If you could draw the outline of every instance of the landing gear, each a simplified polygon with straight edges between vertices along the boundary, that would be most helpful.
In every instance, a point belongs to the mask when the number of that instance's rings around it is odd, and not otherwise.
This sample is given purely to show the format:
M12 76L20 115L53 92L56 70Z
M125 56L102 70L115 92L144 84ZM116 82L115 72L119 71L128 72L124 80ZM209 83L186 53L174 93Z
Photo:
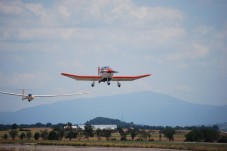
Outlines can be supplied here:
M120 87L121 87L121 83L117 82L117 86Z
M110 85L110 81L107 81L107 84Z
M91 85L93 88L95 84L95 81L93 81Z

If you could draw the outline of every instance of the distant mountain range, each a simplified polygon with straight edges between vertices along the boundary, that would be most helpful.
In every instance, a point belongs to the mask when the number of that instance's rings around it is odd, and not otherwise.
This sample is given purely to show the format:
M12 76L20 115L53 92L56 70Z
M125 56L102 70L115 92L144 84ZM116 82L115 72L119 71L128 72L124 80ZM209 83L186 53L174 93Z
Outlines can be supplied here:
M79 124L84 123L88 120L92 119L96 117L106 117L116 119L122 119L127 122L132 122L136 124L146 125L163 126L169 125L170 126L181 126L204 125L210 125L218 123L223 123L227 122L227 106L216 106L196 104L189 103L168 95L158 93L150 92L138 92L140 93L123 94L119 95L90 98L79 99L73 100L63 101L51 104L27 108L16 112L0 112L0 124L10 124L14 123L23 124L32 124L40 122L43 123L65 123L70 122L74 124Z

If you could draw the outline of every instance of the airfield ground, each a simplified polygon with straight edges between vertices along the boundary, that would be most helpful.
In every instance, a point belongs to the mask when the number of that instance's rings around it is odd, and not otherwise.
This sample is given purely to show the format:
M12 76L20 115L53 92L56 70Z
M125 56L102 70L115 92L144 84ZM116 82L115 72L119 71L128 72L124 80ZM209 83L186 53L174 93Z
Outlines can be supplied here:
M35 147L37 148L36 150L38 150L42 151L43 150L36 147L40 147L43 148L43 146L52 146L58 150L63 150L63 148L67 148L69 149L70 147L74 148L74 149L79 147L82 151L84 150L86 151L90 149L95 147L96 148L106 148L106 147L113 151L115 150L111 148L117 148L117 150L122 149L120 150L126 151L121 148L129 149L136 148L140 148L135 150L138 150L136 151L142 150L146 150L147 148L151 149L158 150L157 148L162 149L186 150L192 150L205 151L203 150L212 151L227 151L227 144L213 143L201 143L203 142L198 143L184 142L185 138L184 135L188 132L186 131L178 131L174 136L174 141L169 142L163 135L161 141L159 141L159 134L156 130L152 135L152 137L153 141L132 141L129 136L127 137L128 141L120 141L120 134L118 133L113 133L112 136L113 140L107 142L104 136L100 142L97 138L98 137L90 137L89 140L84 139L84 138L80 140L76 139L72 139L70 142L69 139L57 140L52 141L50 140L42 140L41 138L38 140L34 140L34 138L31 138L31 140L26 140L28 139L21 140L17 137L14 141L10 138L6 140L2 139L2 136L7 133L8 135L8 131L0 131L0 150L7 151L17 151L15 150L18 146L22 146L21 147L20 151L27 151L26 146ZM40 130L44 130L44 128L34 128L30 129L33 134L33 137L35 132L40 132ZM9 143L12 146L17 146L17 147L10 147ZM3 146L7 146L8 144L8 149ZM20 130L19 135L22 133ZM30 150L32 150L31 147ZM50 128L49 131L51 130Z

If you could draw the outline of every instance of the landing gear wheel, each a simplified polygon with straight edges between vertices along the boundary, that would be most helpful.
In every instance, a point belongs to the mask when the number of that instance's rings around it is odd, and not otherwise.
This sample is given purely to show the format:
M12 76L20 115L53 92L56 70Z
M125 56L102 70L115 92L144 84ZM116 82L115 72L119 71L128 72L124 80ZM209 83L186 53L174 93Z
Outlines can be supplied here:
M117 82L118 87L121 87L121 83Z
M95 83L96 82L92 82L91 86L94 87Z

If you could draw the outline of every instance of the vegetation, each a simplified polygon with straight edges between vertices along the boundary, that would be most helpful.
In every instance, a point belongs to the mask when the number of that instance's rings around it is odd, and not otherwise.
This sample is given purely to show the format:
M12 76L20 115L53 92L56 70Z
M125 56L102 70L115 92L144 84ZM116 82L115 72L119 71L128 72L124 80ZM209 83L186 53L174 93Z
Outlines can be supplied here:
M84 128L85 130L84 131L84 135L87 140L89 140L89 137L93 137L94 136L93 131L93 129L91 125L87 124L86 124Z
M40 138L40 133L38 132L37 131L34 135L34 139L37 140Z
M227 144L220 144L216 143L217 142L223 143L227 143L227 134L219 132L218 126L208 127L203 126L199 127L190 127L186 130L184 130L180 127L163 127L159 130L155 129L139 129L132 123L130 123L131 127L118 127L117 130L104 129L100 129L94 130L90 124L86 123L84 130L78 128L76 129L72 128L72 123L69 122L65 124L58 124L54 125L50 123L44 124L39 123L34 125L45 125L52 126L51 128L45 127L33 128L24 127L21 125L14 124L12 125L7 125L8 129L0 131L0 135L1 139L0 143L25 143L25 142L42 144L49 145L67 145L84 146L125 147L139 147L154 148L152 147L161 148L179 149L194 150L224 150L227 148ZM215 143L188 143L183 141L204 142L215 142ZM162 135L167 138L162 140ZM8 137L13 138L8 140Z
M174 134L176 133L175 129L174 129L171 127L167 127L161 132L163 133L165 137L167 137L169 141L175 140L174 139Z
M9 131L9 134L13 141L15 138L16 136L17 138L18 132L18 131L14 129L13 129Z
M218 141L219 137L220 137L218 129L215 127L207 127L201 126L203 127L194 128L192 131L185 135L186 139L186 141L201 142L201 141L206 142L211 142Z

